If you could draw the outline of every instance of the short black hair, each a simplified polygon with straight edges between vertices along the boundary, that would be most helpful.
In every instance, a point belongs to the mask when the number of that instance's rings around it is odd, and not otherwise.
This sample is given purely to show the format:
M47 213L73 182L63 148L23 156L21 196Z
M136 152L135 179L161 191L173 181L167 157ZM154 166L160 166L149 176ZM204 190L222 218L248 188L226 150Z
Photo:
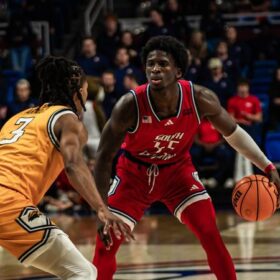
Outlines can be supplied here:
M83 41L90 40L95 44L96 44L96 39L94 37L90 36L84 36L81 41L83 43L85 42Z
M146 44L142 50L141 56L143 65L144 64L146 64L147 56L148 58L149 53L155 50L160 50L165 52L171 55L173 58L177 67L181 69L182 73L182 75L184 75L188 67L188 56L187 51L184 45L179 41L175 38L171 36L157 36L152 38L151 38Z
M77 112L77 109L73 100L74 93L76 93L79 99L84 110L85 110L85 106L80 91L83 83L86 79L84 72L80 66L75 62L66 58L62 57L48 56L39 61L36 67L36 71L38 75L38 77L42 84L41 88L40 99L39 107L45 103L49 103L55 105L65 105L71 106L74 112Z
M113 76L115 79L115 74L114 70L110 69L105 70L102 74L102 76L105 74L109 74Z
M237 87L245 85L249 87L250 87L250 83L249 80L248 80L245 78L241 78L238 80Z

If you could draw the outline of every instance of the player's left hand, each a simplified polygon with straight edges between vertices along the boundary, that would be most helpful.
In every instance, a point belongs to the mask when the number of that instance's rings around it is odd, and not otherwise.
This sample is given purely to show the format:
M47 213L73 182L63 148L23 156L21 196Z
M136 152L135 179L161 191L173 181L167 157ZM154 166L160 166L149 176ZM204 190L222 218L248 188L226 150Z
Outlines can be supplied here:
M100 220L104 225L101 227L102 229L101 233L99 228L98 232L102 241L107 249L111 249L110 248L113 244L113 240L111 234L112 231L116 238L120 240L123 236L127 241L133 240L135 239L129 227L124 222L114 215L106 208L102 207L104 208L99 209L98 212L98 216Z
M272 187L272 183L273 184L275 185L277 189L278 201L278 209L280 206L280 179L279 174L277 170L278 169L273 169L275 170L270 170L268 174L267 175L270 181Z

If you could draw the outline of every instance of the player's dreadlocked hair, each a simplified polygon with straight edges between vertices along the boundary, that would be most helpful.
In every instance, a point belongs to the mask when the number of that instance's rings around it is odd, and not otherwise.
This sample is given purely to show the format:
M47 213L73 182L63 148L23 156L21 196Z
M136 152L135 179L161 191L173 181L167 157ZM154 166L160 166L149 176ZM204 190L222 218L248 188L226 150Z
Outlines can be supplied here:
M40 61L36 66L36 70L38 74L39 80L41 81L42 85L40 96L40 102L39 107L45 103L50 103L56 105L67 105L71 106L74 112L77 112L77 109L73 100L74 93L76 93L79 99L84 110L85 110L85 107L80 90L85 79L85 75L81 67L75 62L71 60L61 57L48 56Z
M173 58L177 67L181 69L182 73L182 75L184 75L187 69L188 65L188 56L187 51L184 45L179 41L175 38L171 36L157 36L150 39L142 50L142 62L145 66L149 53L155 50L160 50L165 52L171 55Z

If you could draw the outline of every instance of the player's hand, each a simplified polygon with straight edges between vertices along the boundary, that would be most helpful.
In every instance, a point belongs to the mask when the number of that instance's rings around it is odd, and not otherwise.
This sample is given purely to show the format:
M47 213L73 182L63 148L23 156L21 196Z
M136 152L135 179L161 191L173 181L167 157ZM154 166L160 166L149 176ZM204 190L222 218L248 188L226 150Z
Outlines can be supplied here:
M273 184L275 185L277 189L278 203L278 209L280 206L280 179L278 171L276 169L269 171L269 173L267 175L270 181L272 187L272 183Z
M111 249L110 248L113 244L113 242L111 234L113 231L113 233L116 237L116 238L120 240L123 236L126 240L126 241L130 241L135 239L129 227L121 220L110 212L106 207L103 207L98 210L98 216L100 220L104 225L98 230L99 235L107 249Z

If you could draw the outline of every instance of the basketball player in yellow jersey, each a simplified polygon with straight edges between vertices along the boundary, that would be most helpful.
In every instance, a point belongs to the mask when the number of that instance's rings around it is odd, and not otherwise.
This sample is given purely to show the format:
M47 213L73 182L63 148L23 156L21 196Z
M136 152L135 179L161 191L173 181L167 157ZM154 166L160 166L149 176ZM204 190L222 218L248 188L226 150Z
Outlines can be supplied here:
M64 279L96 279L97 275L95 267L86 260L65 234L43 214L35 207L64 167L69 179L74 188L83 196L92 208L96 210L99 218L105 225L105 234L112 228L115 235L120 239L122 234L128 239L133 238L128 228L116 217L108 211L97 190L92 177L83 159L82 150L87 141L87 133L79 117L83 109L87 96L87 84L82 69L74 62L63 58L47 57L41 61L37 67L38 74L42 84L42 88L39 107L26 110L14 116L5 124L0 133L0 245L14 255L24 264L33 266Z

